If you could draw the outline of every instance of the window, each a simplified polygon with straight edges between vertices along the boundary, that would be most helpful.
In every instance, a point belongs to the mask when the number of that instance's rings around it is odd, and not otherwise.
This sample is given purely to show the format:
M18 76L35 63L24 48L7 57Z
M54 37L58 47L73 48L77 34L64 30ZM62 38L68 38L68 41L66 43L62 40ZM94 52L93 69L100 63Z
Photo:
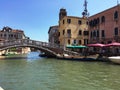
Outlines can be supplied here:
M118 34L118 30L117 26L114 30L114 35L117 36Z
M70 37L71 37L71 29L68 29L67 32L67 36Z
M70 40L68 40L68 44L70 44Z
M77 41L76 43L76 39L74 39L73 44L76 45Z
M94 21L92 19L89 23L89 24L92 28L94 25Z
M102 15L101 20L102 23L105 22L105 17L103 16Z
M117 19L118 17L118 12L116 10L114 14L114 19Z
M92 26L92 21L89 21L89 25Z
M101 19L97 18L97 24L99 24L100 20Z
M93 33L92 31L90 37L92 38L93 37Z
M88 39L84 39L84 45L87 45L88 43Z
M58 41L58 44L60 44L60 41Z
M71 23L71 19L67 19L67 23L70 24Z
M82 30L79 30L78 35L82 35Z
M80 39L78 42L79 46L80 45L82 44Z
M1 38L3 36L1 33Z
M6 34L4 34L4 37L6 37Z
M60 36L60 32L59 31L58 36Z
M99 37L99 30L97 30L97 37Z
M14 35L14 38L16 38L16 35Z
M71 34L71 29L68 29L67 32L69 34Z
M13 37L13 34L11 34L11 37Z
M88 25L89 23L87 20L86 24Z
M63 30L63 36L65 34L65 30Z
M78 20L78 24L81 25L82 24L81 20Z
M106 31L102 30L101 35L103 37L105 37L105 32Z
M89 31L84 31L84 35L89 35Z
M64 25L64 21L63 19L63 23Z
M95 19L93 21L95 27L97 24L97 19Z
M96 31L93 32L93 37L96 37Z

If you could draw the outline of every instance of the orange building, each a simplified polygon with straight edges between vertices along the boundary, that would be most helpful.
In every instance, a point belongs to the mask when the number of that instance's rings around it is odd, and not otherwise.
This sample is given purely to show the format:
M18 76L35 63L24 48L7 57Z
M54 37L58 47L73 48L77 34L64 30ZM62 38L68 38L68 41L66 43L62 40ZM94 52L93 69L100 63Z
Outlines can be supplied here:
M115 6L104 11L96 14L92 16L89 17L89 34L90 32L89 39L89 43L110 43L114 41L119 42L120 42L120 5L116 5L118 6Z

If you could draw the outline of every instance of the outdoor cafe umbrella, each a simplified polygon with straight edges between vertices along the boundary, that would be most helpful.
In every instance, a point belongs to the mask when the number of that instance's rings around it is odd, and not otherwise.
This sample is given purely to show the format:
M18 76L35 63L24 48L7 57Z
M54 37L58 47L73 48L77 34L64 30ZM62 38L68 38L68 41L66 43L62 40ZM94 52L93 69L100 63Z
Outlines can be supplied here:
M119 54L119 49L114 47L120 47L120 43L116 42L113 42L109 44L106 44L106 47L112 47L111 50L113 55L116 54L114 55Z
M99 53L102 53L104 51L103 48L103 47L107 46L105 44L97 43L93 44L89 44L86 46L91 47L99 47L100 49Z
M112 43L104 45L109 47L110 46L120 46L120 43L116 42L112 42L114 43Z
M86 46L93 47L102 47L107 46L105 44L97 43L93 44L89 44Z

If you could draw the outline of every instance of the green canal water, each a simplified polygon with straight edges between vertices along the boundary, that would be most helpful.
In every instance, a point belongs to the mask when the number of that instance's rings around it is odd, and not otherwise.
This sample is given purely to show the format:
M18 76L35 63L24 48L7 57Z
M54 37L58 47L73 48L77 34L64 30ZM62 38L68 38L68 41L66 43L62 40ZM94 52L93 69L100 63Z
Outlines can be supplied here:
M120 66L111 63L105 62L92 62L74 61L60 60L49 58L42 58L37 55L39 54L35 52L31 52L33 53L28 54L26 59L14 59L0 60L0 86L6 90L119 90L120 88Z

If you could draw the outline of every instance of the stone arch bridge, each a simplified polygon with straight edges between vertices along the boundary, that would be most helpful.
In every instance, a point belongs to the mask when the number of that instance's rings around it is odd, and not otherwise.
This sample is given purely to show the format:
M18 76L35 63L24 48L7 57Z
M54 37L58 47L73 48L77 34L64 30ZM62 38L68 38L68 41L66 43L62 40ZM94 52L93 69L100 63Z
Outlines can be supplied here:
M9 49L15 47L30 47L35 48L43 52L48 56L50 56L54 57L52 56L56 57L58 55L56 54L61 54L65 53L70 54L77 54L75 52L67 51L68 50L63 50L63 47L61 46L49 43L39 41L28 39L20 39L18 40L6 41L0 42L0 51Z

